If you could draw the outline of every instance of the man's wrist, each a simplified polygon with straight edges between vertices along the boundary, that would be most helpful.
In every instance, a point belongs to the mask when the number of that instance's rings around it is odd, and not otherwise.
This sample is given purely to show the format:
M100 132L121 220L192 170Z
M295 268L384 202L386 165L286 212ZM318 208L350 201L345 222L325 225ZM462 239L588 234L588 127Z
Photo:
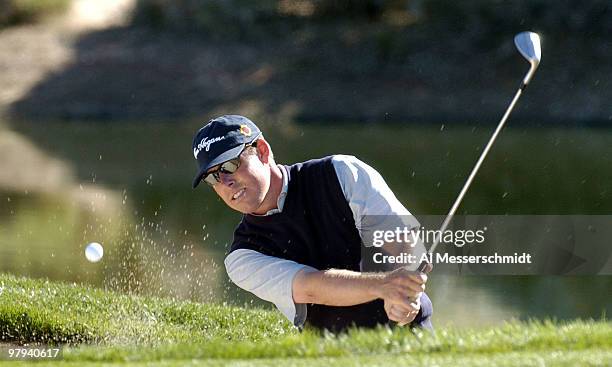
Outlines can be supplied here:
M367 281L367 289L368 293L372 298L377 299L382 298L382 285L385 278L385 273L362 273L365 277Z

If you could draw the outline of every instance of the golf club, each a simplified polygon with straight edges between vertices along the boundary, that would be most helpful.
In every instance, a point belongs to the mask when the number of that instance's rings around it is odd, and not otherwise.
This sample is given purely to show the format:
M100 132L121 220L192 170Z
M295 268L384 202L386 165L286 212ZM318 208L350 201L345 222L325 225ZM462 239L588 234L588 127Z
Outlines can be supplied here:
M443 233L447 228L479 169L500 132L519 98L531 79L539 65L541 58L541 53L540 38L538 34L531 32L523 32L515 35L514 42L518 50L525 59L530 62L530 67L513 99L505 112L498 125L475 165L458 196L442 224L439 233ZM430 272L433 268L433 264L423 261L416 270L424 272L429 268ZM442 236L435 236L434 242L430 248L427 254L433 254Z

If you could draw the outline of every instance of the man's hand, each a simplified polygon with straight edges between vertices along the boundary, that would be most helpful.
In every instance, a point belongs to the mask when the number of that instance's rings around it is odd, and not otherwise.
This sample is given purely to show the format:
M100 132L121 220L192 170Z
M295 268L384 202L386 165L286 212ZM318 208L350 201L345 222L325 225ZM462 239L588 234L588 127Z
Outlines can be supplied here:
M399 326L404 326L408 324L414 320L418 313L420 309L420 298L415 301L410 303L410 310L407 311L406 308L401 307L397 305L392 304L385 301L385 310L390 320L397 322Z
M410 323L416 316L420 308L420 298L425 289L425 284L428 276L421 272L409 271L403 268L386 273L382 279L378 292L378 297L384 300L384 308L390 320L395 321L401 326Z

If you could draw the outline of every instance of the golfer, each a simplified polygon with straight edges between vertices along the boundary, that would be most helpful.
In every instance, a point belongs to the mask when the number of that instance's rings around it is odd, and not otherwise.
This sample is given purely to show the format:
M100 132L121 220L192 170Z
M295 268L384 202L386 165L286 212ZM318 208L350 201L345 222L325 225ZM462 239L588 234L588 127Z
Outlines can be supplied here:
M382 324L392 324L431 328L432 303L424 292L427 275L402 268L384 272L364 272L361 267L362 237L369 229L362 221L365 215L397 216L410 214L396 198L378 172L353 156L335 155L291 165L282 165L275 162L271 147L255 124L247 118L239 115L226 115L211 120L196 133L193 142L193 153L200 168L192 183L194 188L202 181L209 185L229 207L244 214L234 233L234 239L225 261L228 276L236 285L275 305L281 313L299 328L306 326L338 332L351 326L372 327Z

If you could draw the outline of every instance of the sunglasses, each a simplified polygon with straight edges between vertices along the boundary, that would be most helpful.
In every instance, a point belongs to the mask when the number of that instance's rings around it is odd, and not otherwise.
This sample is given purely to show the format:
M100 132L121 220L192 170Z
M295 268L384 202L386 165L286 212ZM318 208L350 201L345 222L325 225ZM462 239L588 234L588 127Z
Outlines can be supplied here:
M226 174L232 174L237 171L241 164L241 156L244 151L249 147L256 147L258 141L256 141L251 144L247 145L241 152L238 157L227 161L219 165L218 168L211 172L209 172L201 179L205 182L211 187L221 182L220 175L221 173Z

